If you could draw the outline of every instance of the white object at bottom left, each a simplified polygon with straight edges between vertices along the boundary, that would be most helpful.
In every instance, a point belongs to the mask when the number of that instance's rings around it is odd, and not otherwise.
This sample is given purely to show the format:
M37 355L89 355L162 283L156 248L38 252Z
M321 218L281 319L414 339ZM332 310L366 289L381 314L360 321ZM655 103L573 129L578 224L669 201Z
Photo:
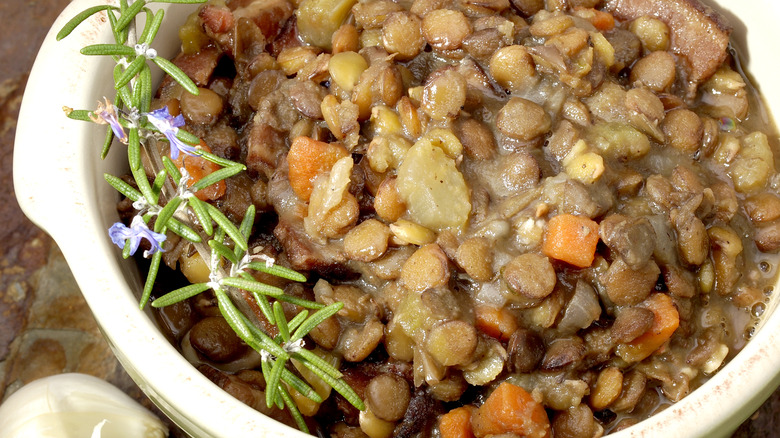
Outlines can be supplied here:
M0 438L163 438L168 436L168 428L160 419L116 387L98 378L83 374L69 373L39 379L24 386L9 397L0 407Z

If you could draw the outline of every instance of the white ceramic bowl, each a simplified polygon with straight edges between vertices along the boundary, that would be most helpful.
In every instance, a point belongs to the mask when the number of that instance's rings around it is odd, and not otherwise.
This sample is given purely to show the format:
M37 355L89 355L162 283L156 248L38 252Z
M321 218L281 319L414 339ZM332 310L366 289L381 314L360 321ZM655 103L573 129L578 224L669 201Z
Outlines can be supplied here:
M108 2L104 0L74 0L64 11L45 40L29 78L19 118L14 155L14 183L19 204L32 221L48 232L60 246L86 299L116 356L143 391L184 430L195 437L305 436L256 412L219 389L189 364L166 340L147 312L139 310L137 294L143 288L133 262L122 259L120 252L109 240L106 229L117 220L115 191L103 180L103 173L121 174L125 168L122 146L116 146L104 162L99 157L105 128L65 118L62 106L91 109L104 96L113 96L109 78L113 63L104 58L81 56L77 50L88 44L112 41L107 23L92 17L62 42L55 42L55 34L69 18L89 6ZM760 328L741 353L699 389L676 404L636 426L611 436L616 438L645 436L694 437L726 436L759 407L780 383L780 313L774 300ZM780 83L776 75L780 68L776 46L780 38L780 3L775 0L704 0L720 11L724 11L734 28L734 37L747 66L768 103L780 101ZM173 57L179 45L176 30L194 6L166 5L166 24L153 45L162 56Z

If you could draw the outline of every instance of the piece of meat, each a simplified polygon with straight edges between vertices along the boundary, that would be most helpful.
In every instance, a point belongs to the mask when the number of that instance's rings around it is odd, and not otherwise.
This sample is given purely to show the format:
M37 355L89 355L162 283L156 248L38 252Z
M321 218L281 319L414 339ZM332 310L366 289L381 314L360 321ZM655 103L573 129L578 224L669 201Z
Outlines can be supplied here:
M278 163L283 155L287 150L283 134L278 131L269 125L261 121L255 120L251 127L247 139L247 153L246 162L248 170L254 173L261 174L270 179L276 169Z
M188 54L180 53L171 61L184 72L198 87L204 87L208 85L222 54L218 48L210 45L193 54ZM161 96L168 87L177 84L170 76L165 76L158 92Z
M201 19L206 30L215 33L225 33L229 31L233 28L235 21L233 14L228 8L219 6L212 4L206 4L200 11L198 15Z
M233 10L233 14L236 19L245 17L254 22L262 32L263 35L269 40L274 38L293 14L294 8L292 4L286 0L255 0L251 2L242 2L246 4Z
M730 34L732 29L725 19L710 8L696 0L606 0L605 9L621 20L631 20L644 16L652 16L664 22L669 26L671 35L671 51L683 57L687 62L687 78L689 82L689 93L713 74L726 58Z

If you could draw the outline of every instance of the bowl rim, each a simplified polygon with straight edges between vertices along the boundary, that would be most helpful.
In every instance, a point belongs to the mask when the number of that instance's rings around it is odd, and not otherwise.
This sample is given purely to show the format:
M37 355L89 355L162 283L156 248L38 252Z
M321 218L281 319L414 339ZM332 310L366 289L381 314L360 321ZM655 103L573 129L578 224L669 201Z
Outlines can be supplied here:
M195 436L308 436L255 411L221 390L186 361L161 333L148 313L140 310L134 290L138 290L139 283L128 278L127 263L106 237L107 221L117 214L109 202L93 202L108 199L101 175L93 175L94 169L120 166L121 155L113 151L106 162L100 162L97 150L86 145L102 145L103 130L90 124L72 121L63 116L61 104L93 107L96 89L87 97L82 84L98 84L101 59L81 56L77 50L87 44L109 40L110 33L105 20L94 17L83 24L71 36L60 42L55 41L56 32L74 15L89 6L113 3L109 0L74 0L61 14L46 37L30 74L19 114L13 159L14 183L17 199L24 213L35 223L50 234L60 247L102 331L120 362L143 391L184 430ZM727 435L758 408L780 383L780 312L772 312L743 350L701 387L663 411L625 430L612 435L616 438L647 436L704 436ZM773 25L770 18L780 16L780 5L768 0L760 0L773 14L740 10L740 17L748 15L765 26ZM746 32L747 44L772 50L771 41L757 42L756 35ZM780 97L780 85L762 83L764 96ZM740 5L739 0L704 0L722 9ZM768 57L755 56L749 59L749 68L766 65ZM163 9L178 8L182 5L157 4ZM181 23L187 14L178 14ZM106 257L94 257L95 252Z

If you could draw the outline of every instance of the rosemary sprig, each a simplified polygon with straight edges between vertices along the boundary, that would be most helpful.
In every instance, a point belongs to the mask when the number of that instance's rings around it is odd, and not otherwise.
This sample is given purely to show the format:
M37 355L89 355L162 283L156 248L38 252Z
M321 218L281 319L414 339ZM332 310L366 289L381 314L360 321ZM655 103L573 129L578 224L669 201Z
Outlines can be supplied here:
M164 20L164 10L153 11L146 5L152 3L202 3L207 0L118 0L118 6L106 5L91 7L73 17L56 36L58 40L68 37L81 23L97 13L107 14L115 43L95 44L82 48L81 53L87 56L109 56L117 63L113 71L115 93L113 105L107 98L95 111L66 109L68 118L108 125L100 156L106 158L112 144L119 142L127 145L127 157L134 185L118 177L106 174L104 179L120 193L131 201L138 212L129 228L121 223L114 224L108 232L113 241L122 248L123 258L131 257L144 239L152 247L143 254L151 261L140 299L141 309L149 303L156 308L172 305L213 289L222 316L241 339L262 355L261 369L266 380L266 405L289 409L299 428L308 432L305 421L290 393L289 388L318 403L324 400L297 371L290 361L307 368L361 410L365 409L363 402L344 380L337 368L303 347L304 338L321 322L334 315L343 307L342 303L326 305L286 294L283 289L256 280L254 273L262 273L297 282L306 282L306 276L291 269L275 264L274 260L262 254L251 254L248 242L255 219L255 209L251 205L238 226L215 206L197 197L198 192L246 170L245 165L222 158L198 147L202 140L181 128L185 123L181 116L173 117L166 108L152 111L151 64L170 76L191 94L199 93L196 84L171 61L158 56L152 45ZM211 270L209 281L186 285L151 301L152 292L162 261L162 246L169 230L192 243ZM175 161L180 153L184 153L183 163L191 156L211 162L220 168L193 182L185 167L178 167ZM246 291L256 300L262 315L249 318L232 302L237 290ZM263 317L278 329L279 335L273 338L252 322L255 317ZM288 321L281 303L289 303L304 309ZM171 156L161 156L154 141L168 141ZM145 13L145 25L140 35L136 35L136 18Z

